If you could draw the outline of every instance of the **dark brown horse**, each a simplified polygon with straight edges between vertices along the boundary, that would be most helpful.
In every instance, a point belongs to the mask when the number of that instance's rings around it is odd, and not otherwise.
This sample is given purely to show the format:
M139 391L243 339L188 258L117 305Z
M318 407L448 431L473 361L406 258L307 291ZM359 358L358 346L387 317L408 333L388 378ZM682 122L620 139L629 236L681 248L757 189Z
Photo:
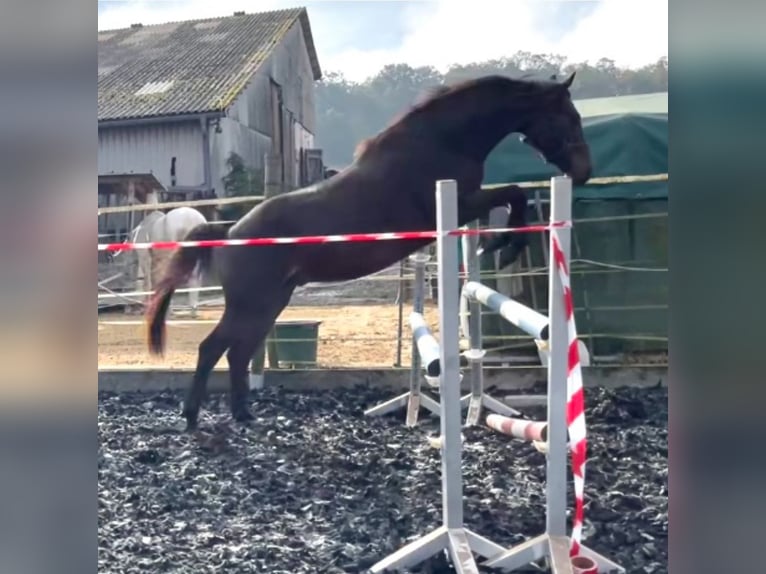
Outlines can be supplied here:
M510 133L518 132L549 161L581 185L591 174L589 147L584 141L580 118L569 96L574 73L564 82L509 79L501 76L487 76L442 89L417 104L387 128L361 145L354 162L335 176L310 187L277 196L259 204L229 229L204 223L188 233L187 240L386 232L435 229L435 181L452 178L458 182L460 226L486 214L493 208L506 205L526 196L520 188L511 185L482 192L483 162L495 146ZM230 376L230 408L235 421L251 420L248 404L248 364L296 288L310 282L335 282L363 277L387 267L432 242L428 240L376 242L210 248L181 248L172 255L147 309L149 352L163 354L165 343L165 318L173 292L187 278L199 261L204 268L213 263L224 291L225 309L219 322L200 344L197 365L183 408L188 430L196 428L199 410L206 395L206 380L221 356L227 352Z

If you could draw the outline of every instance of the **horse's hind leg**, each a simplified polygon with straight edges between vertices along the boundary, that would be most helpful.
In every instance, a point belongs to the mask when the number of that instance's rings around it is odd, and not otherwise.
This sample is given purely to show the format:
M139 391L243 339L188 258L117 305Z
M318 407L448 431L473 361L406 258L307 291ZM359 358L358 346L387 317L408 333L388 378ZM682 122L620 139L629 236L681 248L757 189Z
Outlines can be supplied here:
M248 407L247 396L249 391L248 378L248 366L253 354L258 346L261 339L265 338L269 330L268 326L265 330L250 331L243 337L237 340L229 349L227 356L230 374L230 408L233 419L239 422L246 422L254 418ZM261 322L260 318L256 321Z
M183 414L187 422L187 431L197 429L198 416L201 404L206 394L207 381L211 372L230 344L229 319L230 315L225 310L222 318L207 337L199 344L198 359L195 373L184 403Z
M264 341L282 310L289 302L294 287L284 286L275 292L262 291L262 299L257 303L251 305L246 312L238 313L236 328L236 335L233 339L227 354L230 376L230 404L232 416L236 421L245 422L254 419L248 408L247 400L249 389L249 364L255 351Z

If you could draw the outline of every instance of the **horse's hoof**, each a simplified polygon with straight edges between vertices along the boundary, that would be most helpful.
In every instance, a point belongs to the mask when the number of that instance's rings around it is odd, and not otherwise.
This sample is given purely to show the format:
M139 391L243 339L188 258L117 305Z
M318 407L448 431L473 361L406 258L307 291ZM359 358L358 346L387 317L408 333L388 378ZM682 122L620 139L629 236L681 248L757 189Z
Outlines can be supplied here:
M189 433L194 432L198 430L198 420L197 415L189 413L184 413L184 418L186 419L186 423L185 432Z
M247 423L255 420L254 415L246 408L238 408L232 412L233 419L237 422L242 423Z
M502 269L514 263L524 251L528 244L528 241L519 241L512 243L506 248L501 251L498 266Z

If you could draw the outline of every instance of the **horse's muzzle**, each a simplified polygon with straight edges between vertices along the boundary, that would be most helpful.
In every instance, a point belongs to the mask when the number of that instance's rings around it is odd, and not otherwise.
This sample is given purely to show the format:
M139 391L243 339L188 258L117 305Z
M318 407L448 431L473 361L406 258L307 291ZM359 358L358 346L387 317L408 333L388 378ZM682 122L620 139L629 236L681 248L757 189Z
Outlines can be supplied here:
M592 172L592 168L589 149L587 143L583 142L582 143L572 144L569 146L569 165L570 163L569 175L575 185L581 185L585 183L590 179Z

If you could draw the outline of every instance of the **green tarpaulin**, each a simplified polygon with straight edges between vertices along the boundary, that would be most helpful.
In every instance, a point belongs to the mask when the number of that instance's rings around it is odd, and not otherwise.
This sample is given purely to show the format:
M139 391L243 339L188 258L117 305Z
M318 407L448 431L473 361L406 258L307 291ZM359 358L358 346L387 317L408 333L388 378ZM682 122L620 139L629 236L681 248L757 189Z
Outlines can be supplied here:
M667 213L667 181L578 186L574 189L572 257L572 276L578 331L595 355L641 351L654 352L667 350L667 272L667 220L665 216L645 218L647 214ZM667 146L668 142L667 93L576 101L575 105L583 118L585 136L590 146L595 178L607 177L666 174L668 170ZM495 149L485 164L485 184L547 180L557 172L514 135L508 138ZM522 293L506 293L543 312L547 313L547 279L544 275L523 279ZM530 268L546 268L542 240L533 236L523 268L494 269L493 256L482 257L482 270L516 274ZM505 347L524 338L519 330L488 316L482 325L488 343ZM492 279L486 278L488 285L505 290ZM547 201L542 204L543 219L547 218ZM540 188L540 197L547 199L548 189ZM530 206L529 220L539 219ZM596 218L600 221L581 221Z
M575 105L583 118L584 133L591 150L594 178L622 176L663 174L668 172L668 132L667 93L592 99L575 101ZM528 146L520 142L516 134L505 139L492 153L485 164L485 184L519 181L534 181L545 180L556 174L556 169L546 163ZM629 184L580 186L575 189L575 199L662 198L667 198L667 182L650 182Z

